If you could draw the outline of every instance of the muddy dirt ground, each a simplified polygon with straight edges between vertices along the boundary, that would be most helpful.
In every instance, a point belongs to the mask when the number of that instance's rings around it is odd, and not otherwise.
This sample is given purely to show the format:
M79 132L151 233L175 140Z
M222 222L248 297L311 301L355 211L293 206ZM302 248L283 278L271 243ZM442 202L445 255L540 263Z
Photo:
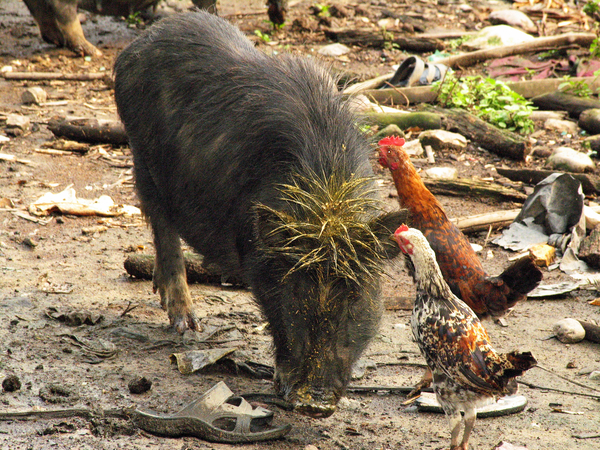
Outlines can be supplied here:
M15 392L0 392L0 413L78 407L101 409L137 407L173 413L222 379L236 393L271 392L271 382L232 372L229 364L184 377L170 361L171 353L193 349L237 347L235 359L271 364L270 341L263 320L248 291L215 285L191 285L196 311L206 325L233 327L202 344L173 332L149 281L130 279L122 265L132 253L152 254L151 232L140 217L99 218L55 215L35 222L17 216L46 192L60 192L71 184L79 197L90 199L108 194L116 203L139 205L131 179L131 161L129 149L93 144L85 154L51 155L37 152L54 139L46 124L55 115L116 120L112 91L103 82L47 81L34 82L7 81L0 77L0 117L15 112L31 119L31 131L10 138L0 150L28 163L0 161L0 294L0 380L15 374L23 386ZM600 309L587 303L599 293L581 290L555 300L532 300L517 306L507 319L507 327L487 321L487 328L497 349L531 349L542 368L531 369L522 379L537 386L572 392L564 393L520 385L529 405L521 414L478 420L471 440L473 448L493 449L501 440L534 449L599 449L600 438L576 438L600 430L600 404L598 399L574 393L599 395L600 385L581 374L600 369L600 348L588 341L568 346L547 337L555 320L568 317L600 321ZM348 393L348 400L331 418L316 420L276 409L276 423L293 423L291 434L281 441L235 446L241 449L302 449L312 444L319 449L439 449L449 445L449 433L443 414L417 412L416 406L403 406L404 395L382 393ZM3 0L0 4L0 66L11 65L16 71L109 72L118 52L141 31L120 19L85 15L84 30L88 39L102 50L105 56L90 61L43 43L34 22L21 1ZM195 438L165 439L139 431L126 420L97 417L91 420L76 417L0 422L0 449L226 449L229 445L213 444ZM376 365L351 384L361 386L411 386L421 377L423 362L408 327L410 311L397 306L415 292L401 261L390 264L382 293L387 305L380 332L363 357ZM473 3L474 11L462 13L453 2L416 2L412 4L373 1L361 5L365 15L334 20L334 27L377 22L384 9L417 16L429 29L454 27L464 30L484 25L485 10L502 5ZM288 28L275 34L270 45L255 37L254 30L270 31L262 4L228 3L220 11L240 27L266 51L288 51L313 55L327 41L321 32L295 33ZM330 61L337 69L348 70L367 78L391 71L391 65L407 56L403 51L354 48L348 56ZM462 155L438 154L437 165L457 167L460 176L498 177L490 166L524 166L472 147ZM520 205L483 199L439 197L451 217L514 208ZM499 274L512 254L492 245L482 232L469 238L484 247L480 254L488 273ZM581 149L580 138L552 135L538 128L536 147L550 149L565 143ZM40 85L50 94L47 106L22 105L21 94L26 87ZM96 324L71 326L57 319L64 311L87 311ZM139 395L129 393L128 381L143 375L153 383L150 391ZM382 181L382 195L394 206L392 182L386 172L377 169ZM308 17L309 2L292 3L290 18ZM569 279L563 273L545 270L545 283ZM185 3L177 2L158 10L162 15L185 7ZM49 386L58 386L64 395L48 395ZM534 157L529 166L541 166L544 160ZM566 380L589 385L596 390L582 388ZM103 346L104 352L90 350L89 346Z

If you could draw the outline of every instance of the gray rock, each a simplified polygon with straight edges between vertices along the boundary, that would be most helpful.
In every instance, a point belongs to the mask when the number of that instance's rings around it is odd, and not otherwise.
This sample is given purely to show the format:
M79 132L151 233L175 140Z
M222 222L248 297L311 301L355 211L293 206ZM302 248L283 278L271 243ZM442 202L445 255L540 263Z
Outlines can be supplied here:
M39 86L35 86L26 89L21 95L21 99L22 103L27 104L36 104L38 105L47 101L47 94L45 90Z
M577 134L579 130L578 125L574 122L567 120L551 119L545 120L544 127L545 129L559 132L563 132L575 135Z
M419 139L422 146L430 145L435 151L444 150L461 150L467 147L467 139L463 136L459 134L450 132L443 130L428 130L420 133Z
M508 9L509 10L504 10L494 11L488 16L488 20L494 25L503 24L509 25L514 27L518 27L529 33L533 33L537 32L537 28L531 19L524 13L520 11Z
M457 178L457 169L452 167L434 167L423 171L424 177L431 179L448 180L452 180Z
M8 114L6 122L6 128L17 128L26 131L30 128L30 120L28 117L17 114Z
M534 37L518 29L505 25L498 25L484 28L476 35L463 44L462 46L471 50L484 49L520 44L531 41Z
M589 378L592 380L599 381L600 383L600 371L594 371L590 373Z
M318 53L325 56L329 56L336 57L341 56L350 52L350 48L342 44L338 43L327 45L318 50Z
M546 168L578 173L590 172L595 169L595 164L589 156L568 147L558 147L546 161Z
M397 136L404 137L405 135L403 131L396 125L395 124L391 124L382 129L376 134L376 138L381 139L391 136Z

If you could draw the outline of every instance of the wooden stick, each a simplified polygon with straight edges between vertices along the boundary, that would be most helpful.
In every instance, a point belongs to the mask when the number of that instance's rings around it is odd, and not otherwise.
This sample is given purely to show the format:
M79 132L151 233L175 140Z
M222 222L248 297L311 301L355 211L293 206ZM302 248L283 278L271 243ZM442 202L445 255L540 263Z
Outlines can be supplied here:
M503 228L511 224L520 212L520 209L511 209L513 210L499 211L488 213L480 214L455 218L451 218L450 221L452 222L464 233L487 230L490 226L497 229Z
M91 81L106 78L110 78L109 72L89 73L78 74L74 73L46 72L5 72L3 75L5 79L10 80L63 80L86 81Z

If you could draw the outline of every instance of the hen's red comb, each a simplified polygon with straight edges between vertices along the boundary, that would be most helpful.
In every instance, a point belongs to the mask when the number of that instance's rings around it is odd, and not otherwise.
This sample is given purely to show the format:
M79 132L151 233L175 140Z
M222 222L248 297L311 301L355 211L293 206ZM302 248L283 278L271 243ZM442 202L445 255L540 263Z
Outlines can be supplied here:
M406 224L402 224L395 232L394 235L398 235L399 233L404 232L409 230L408 226Z
M406 141L402 138L398 136L388 136L388 137L381 139L378 143L379 146L395 146L400 147L404 145Z

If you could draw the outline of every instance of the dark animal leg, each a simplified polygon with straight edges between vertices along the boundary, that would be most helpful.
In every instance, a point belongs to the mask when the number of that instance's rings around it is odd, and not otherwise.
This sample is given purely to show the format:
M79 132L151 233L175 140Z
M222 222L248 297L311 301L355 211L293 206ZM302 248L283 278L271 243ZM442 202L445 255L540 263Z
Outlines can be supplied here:
M154 240L156 251L156 255L153 281L154 291L159 291L161 299L161 305L168 313L171 325L181 334L187 329L198 330L199 326L193 313L191 297L187 283L183 254L179 236L162 214L154 210L150 218L154 235Z

